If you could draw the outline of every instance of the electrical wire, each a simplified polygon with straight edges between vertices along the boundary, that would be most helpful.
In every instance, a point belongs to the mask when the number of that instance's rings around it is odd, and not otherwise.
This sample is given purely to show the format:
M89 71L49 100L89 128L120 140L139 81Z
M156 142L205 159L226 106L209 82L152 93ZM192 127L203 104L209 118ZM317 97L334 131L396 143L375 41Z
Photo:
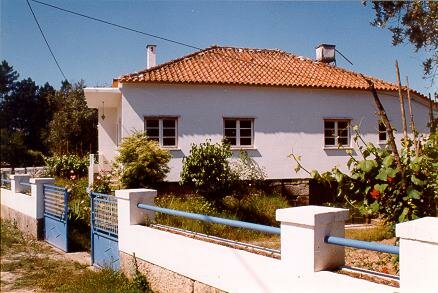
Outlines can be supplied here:
M79 16L86 18L103 23L120 28L126 30L144 35L165 41L191 48L194 49L201 50L203 49L189 44L177 41L156 35L145 32L125 26L121 25L108 21L80 13L70 10L59 7L54 5L39 1L35 0L30 0L33 2L53 8L59 10Z
M59 63L56 58L46 37L43 31L33 10L31 5L28 0L26 0L27 3L35 21L43 38L52 57L58 68L64 79L64 80L68 80L67 79Z
M65 12L78 16L89 19L119 28L140 34L158 39L183 46L202 51L203 49L199 47L185 43L142 31L125 26L114 23L109 21L94 17L70 10L57 6L36 0L30 0L30 1ZM266 64L255 63L238 57L230 56L226 54L222 54L225 58L229 59L233 59L242 62L282 72L303 78L303 77L314 80L317 80L325 83L327 81L317 77L306 74L300 73L299 74L293 71L288 70L280 68ZM351 63L349 60L338 51L345 59ZM338 68L339 70L348 71L344 69Z

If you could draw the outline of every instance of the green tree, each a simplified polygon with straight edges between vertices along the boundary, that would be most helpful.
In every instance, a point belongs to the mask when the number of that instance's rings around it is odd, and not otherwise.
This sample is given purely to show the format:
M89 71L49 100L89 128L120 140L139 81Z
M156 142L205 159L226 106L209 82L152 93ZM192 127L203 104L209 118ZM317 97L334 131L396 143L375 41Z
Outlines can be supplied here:
M4 60L0 66L1 97L0 102L1 142L2 165L10 165L15 166L40 164L42 160L41 154L47 151L44 142L44 138L51 113L47 97L53 93L54 89L47 83L41 88L30 78L18 81L19 74Z
M232 155L229 144L225 143L218 144L220 143L212 144L208 139L206 142L198 145L193 144L189 155L183 159L183 169L181 173L181 183L192 187L198 193L211 200L216 201L224 197L231 189L233 185L238 179L238 175L234 172L232 170L228 160Z
M120 181L124 188L155 187L157 183L163 181L166 175L169 171L168 163L171 157L169 151L160 148L157 142L147 139L146 135L142 132L137 132L123 139L118 151L119 153L115 160L116 172L119 176Z
M435 77L438 60L438 1L422 1L416 0L414 1L373 1L373 8L375 12L375 18L371 25L378 27L387 28L392 34L392 42L394 46L399 45L407 40L414 45L417 51L423 48L431 54L423 63L425 75Z
M89 152L94 152L97 147L97 114L95 110L88 108L86 102L83 90L85 86L83 81L77 83L72 85L66 81L64 81L60 90L56 91L48 100L49 106L54 109L53 117L49 124L47 136L47 143L51 152L56 155L69 154L75 154L82 155Z

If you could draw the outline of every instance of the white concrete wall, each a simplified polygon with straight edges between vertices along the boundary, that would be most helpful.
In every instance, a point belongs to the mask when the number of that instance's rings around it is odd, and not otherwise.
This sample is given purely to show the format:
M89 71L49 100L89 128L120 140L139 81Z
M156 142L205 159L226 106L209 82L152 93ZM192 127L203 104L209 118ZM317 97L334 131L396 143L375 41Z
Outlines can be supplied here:
M98 109L98 146L99 160L102 160L103 162L99 161L99 164L110 162L114 159L117 148L118 141L117 140L117 126L118 114L119 108L111 107L113 108L105 107L103 111L102 107ZM105 119L101 119L104 113Z
M364 292L393 292L394 288L322 270L342 265L344 254L332 252L344 249L323 243L324 235L339 235L343 233L345 219L348 217L348 210L310 206L277 210L277 220L281 221L281 233L282 243L281 260L170 233L139 225L145 222L145 211L136 207L138 203L153 204L153 198L157 192L153 190L139 189L135 190L116 190L118 201L119 250L130 255L134 254L137 258L192 279L227 292ZM294 258L300 251L301 258ZM290 236L300 236L295 238Z
M124 84L120 89L122 93L122 138L137 130L144 130L144 116L178 116L178 150L172 150L171 170L166 180L178 182L182 164L182 158L189 154L191 144L204 142L209 137L214 143L223 139L223 117L254 117L255 145L248 153L267 171L267 176L274 179L308 177L302 172L297 174L293 170L295 163L287 156L292 152L301 156L303 165L310 170L315 169L322 171L328 170L336 165L342 168L349 157L343 151L335 149L324 149L323 130L323 118L352 118L352 124L360 124L366 140L378 144L376 108L370 92L345 90L298 89L263 87L235 86L141 85ZM396 139L400 140L402 131L398 96L379 94L392 123L397 130ZM416 125L420 132L427 132L426 126L428 114L427 107L413 101L413 109Z
M43 184L54 184L54 178L33 178L25 180L19 180L26 175L11 175L11 189L1 188L1 204L19 212L34 219L42 219L44 215L44 205L43 188ZM31 193L30 195L22 193L18 190L20 181L23 182L27 182L31 184Z

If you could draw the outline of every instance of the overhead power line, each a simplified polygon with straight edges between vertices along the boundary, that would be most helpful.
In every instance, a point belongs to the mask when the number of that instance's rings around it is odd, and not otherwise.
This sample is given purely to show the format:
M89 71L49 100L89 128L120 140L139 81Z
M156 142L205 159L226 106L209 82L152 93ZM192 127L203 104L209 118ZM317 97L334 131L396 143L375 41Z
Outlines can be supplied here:
M198 50L203 50L202 48L192 45L160 36L135 29L125 26L114 23L106 20L94 17L70 10L57 6L40 1L36 0L30 0L30 1L68 13L85 18L106 24L112 26L143 35L151 37L172 43ZM284 72L284 73L296 76L309 78L310 79L326 82L326 80L313 76L308 75L301 72L299 73L286 69L277 68L277 67L266 64L255 63L251 61L238 57L230 56L226 54L222 54L225 58L230 59L236 60L242 62L267 68L278 71ZM338 51L342 56L342 54Z
M69 13L86 18L103 23L120 28L126 30L144 35L165 41L191 48L194 49L201 50L203 49L189 44L177 41L156 35L145 32L125 26L121 25L108 21L80 13L70 10L59 7L54 5L39 1L35 0L30 0L33 2L50 7Z
M49 44L45 35L42 29L34 12L31 5L28 0L26 0L27 3L35 21L43 38L52 57L58 68L64 79L64 80L68 80L67 79L65 75L52 50L50 44Z

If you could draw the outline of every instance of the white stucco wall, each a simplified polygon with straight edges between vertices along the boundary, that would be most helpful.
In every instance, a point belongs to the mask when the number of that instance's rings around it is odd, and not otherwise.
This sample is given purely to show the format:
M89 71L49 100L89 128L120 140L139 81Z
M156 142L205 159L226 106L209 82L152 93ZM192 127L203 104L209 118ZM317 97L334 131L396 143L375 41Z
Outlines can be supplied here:
M342 167L348 159L345 151L334 149L324 149L323 132L323 118L352 118L352 125L361 123L361 130L367 141L378 143L376 109L370 92L343 90L298 89L241 86L145 85L124 84L120 89L122 93L122 138L137 130L144 130L144 116L178 116L178 150L172 150L171 171L168 176L168 181L177 181L181 172L182 158L188 155L191 143L200 143L209 138L214 142L219 142L223 137L223 117L254 117L254 148L248 152L260 165L266 169L268 178L283 178L306 177L304 172L296 174L293 170L295 163L287 156L292 152L301 156L303 165L307 168L322 171L331 169L335 165ZM398 97L380 93L380 97L391 121L397 130L396 138L400 141L402 130ZM428 108L414 101L413 109L416 125L420 132L427 132Z

